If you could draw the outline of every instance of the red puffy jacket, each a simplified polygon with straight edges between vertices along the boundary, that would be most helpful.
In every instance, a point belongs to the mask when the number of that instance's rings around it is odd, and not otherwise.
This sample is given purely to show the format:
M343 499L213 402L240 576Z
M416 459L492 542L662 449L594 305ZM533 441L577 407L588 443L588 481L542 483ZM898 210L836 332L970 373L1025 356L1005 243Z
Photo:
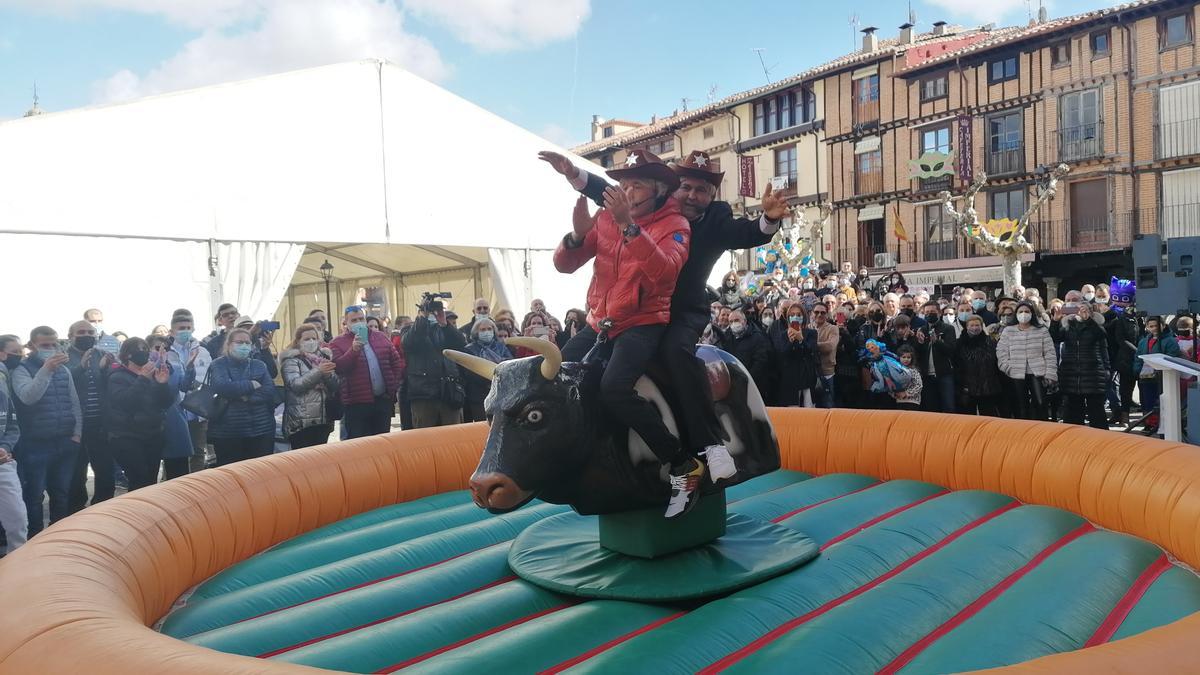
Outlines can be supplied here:
M342 379L340 390L342 402L346 405L369 403L374 401L369 368L364 349L356 352L352 348L354 334L347 332L343 332L329 343L337 373ZM378 331L370 330L368 334L369 343L377 358L384 379L387 397L394 398L398 389L404 378L406 365L402 355L393 347L388 336Z
M607 318L615 322L608 336L613 339L622 332L636 326L666 324L670 319L670 304L680 270L688 257L690 238L690 226L679 210L678 202L670 197L663 207L639 220L640 234L627 243L608 210L602 210L596 223L578 247L567 247L569 236L560 243L554 254L554 263L559 272L570 274L594 257L593 275L588 292L589 324L599 332L599 322Z

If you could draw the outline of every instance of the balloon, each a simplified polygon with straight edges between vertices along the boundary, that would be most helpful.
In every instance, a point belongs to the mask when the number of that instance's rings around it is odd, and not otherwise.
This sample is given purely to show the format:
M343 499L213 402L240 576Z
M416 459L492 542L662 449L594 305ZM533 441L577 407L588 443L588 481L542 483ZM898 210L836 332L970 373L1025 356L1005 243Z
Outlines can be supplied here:
M800 275L804 277L808 277L811 271L807 268L805 267L800 269Z

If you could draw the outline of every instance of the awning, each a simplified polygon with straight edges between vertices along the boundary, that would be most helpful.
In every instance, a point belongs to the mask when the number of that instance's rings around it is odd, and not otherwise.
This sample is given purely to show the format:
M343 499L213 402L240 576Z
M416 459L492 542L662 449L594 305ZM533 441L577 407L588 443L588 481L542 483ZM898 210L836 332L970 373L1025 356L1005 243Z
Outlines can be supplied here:
M1002 271L1000 265L990 267L982 267L906 273L902 272L909 287L920 286L959 285L977 283L989 283L1002 281Z

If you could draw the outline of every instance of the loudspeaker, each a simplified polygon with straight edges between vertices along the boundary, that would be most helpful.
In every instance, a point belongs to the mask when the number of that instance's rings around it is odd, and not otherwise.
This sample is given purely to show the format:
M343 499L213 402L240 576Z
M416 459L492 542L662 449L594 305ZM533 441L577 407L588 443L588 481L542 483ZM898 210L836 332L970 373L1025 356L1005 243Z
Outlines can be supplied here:
M1200 238L1170 239L1166 248L1176 252L1176 258L1183 266L1169 264L1170 252L1165 256L1161 237L1156 234L1136 235L1133 242L1134 276L1137 285L1136 306L1138 311L1153 315L1173 315L1194 310L1190 301L1190 297L1200 297L1200 293L1193 295L1189 287L1193 280L1200 282L1200 277L1192 275L1193 261L1200 264ZM1168 264L1164 265L1164 259L1168 259Z

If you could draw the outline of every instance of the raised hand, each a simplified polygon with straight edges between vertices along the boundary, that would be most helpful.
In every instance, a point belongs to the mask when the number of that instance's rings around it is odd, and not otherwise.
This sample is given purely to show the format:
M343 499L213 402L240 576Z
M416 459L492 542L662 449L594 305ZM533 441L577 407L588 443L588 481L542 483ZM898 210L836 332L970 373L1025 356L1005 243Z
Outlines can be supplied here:
M579 242L583 240L588 232L594 227L598 213L595 217L589 213L587 202L587 198L581 195L577 200L573 212L573 230L575 241Z
M329 374L335 371L336 364L331 361L323 361L317 366L321 373L325 374Z
M634 222L630 212L631 208L627 195L621 189L614 187L608 187L604 193L604 198L605 208L609 210L615 223L621 228Z
M575 178L578 174L578 169L572 164L568 158L558 153L550 151L541 151L537 154L539 159L548 163L557 172L565 177L569 180Z
M770 220L776 221L781 220L788 214L789 208L786 199L775 192L772 185L768 183L761 199L761 203L763 210L765 216Z

